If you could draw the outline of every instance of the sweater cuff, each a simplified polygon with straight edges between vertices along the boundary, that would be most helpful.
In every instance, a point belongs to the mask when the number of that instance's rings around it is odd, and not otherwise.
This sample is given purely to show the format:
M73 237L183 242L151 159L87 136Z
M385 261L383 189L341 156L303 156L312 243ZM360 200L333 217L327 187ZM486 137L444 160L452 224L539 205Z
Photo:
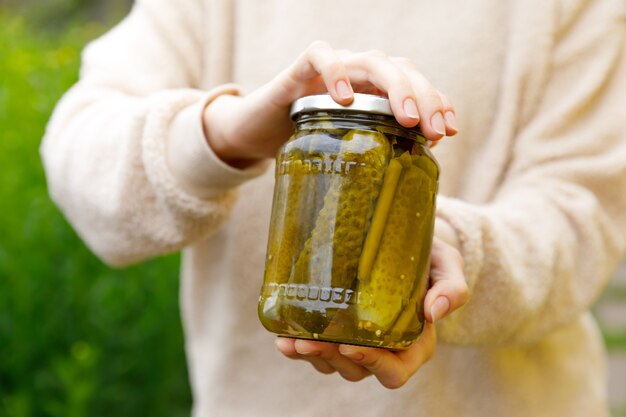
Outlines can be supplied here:
M179 185L187 192L202 199L206 199L226 192L249 180L261 175L269 165L269 160L262 161L242 170L232 167L220 159L214 152L206 140L202 123L203 111L214 99L223 94L240 95L241 91L234 85L224 85L211 90L199 101L181 110L174 118L169 128L166 155L168 166Z
M455 229L445 220L441 217L435 217L435 231L434 235L439 239L452 246L457 249L460 249L460 244L458 236Z
M483 266L484 259L483 238L482 231L483 215L479 212L479 208L459 200L452 198L439 195L437 198L437 216L439 233L445 232L447 234L451 232L448 228L452 229L454 235L456 245L463 257L465 266L464 268L465 276L468 286L471 291Z

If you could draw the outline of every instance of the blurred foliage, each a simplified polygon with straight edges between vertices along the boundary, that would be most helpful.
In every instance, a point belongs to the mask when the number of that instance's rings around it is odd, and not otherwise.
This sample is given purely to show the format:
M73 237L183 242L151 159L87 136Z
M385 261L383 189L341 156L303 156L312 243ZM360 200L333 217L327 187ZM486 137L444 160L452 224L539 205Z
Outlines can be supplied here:
M617 356L623 356L626 351L626 328L605 322L602 317L602 314L597 314L597 306L596 309L596 315L603 333L605 342L610 354ZM626 303L626 270L621 270L619 275L604 293L598 304L610 305L620 303ZM611 415L614 417L626 417L626 395L618 396L617 403L613 404ZM626 388L622 385L626 379L626 375L619 375L612 378L613 382L622 392L626 392ZM613 313L615 316L621 314L621 308ZM609 374L617 371L609 368ZM624 323L623 319L618 322Z
M610 351L626 351L626 328L607 325L604 321L602 315L594 311L596 317L603 333L605 344ZM599 304L621 304L626 303L626 283L622 282L614 282L606 289L598 303ZM614 314L619 314L619 312L615 312ZM621 271L622 275L625 272Z
M11 10L12 14L19 15L27 20L31 26L39 30L56 31L64 30L67 26L73 23L89 22L98 22L106 25L118 20L127 13L131 6L132 0L0 0L0 5Z
M45 125L55 103L76 79L80 52L84 43L107 29L100 23L75 23L52 34L28 28L26 18L0 7L0 262L0 416L20 417L37 416L189 416L191 399L184 357L183 338L178 309L178 256L172 256L123 270L113 270L106 267L87 250L49 199L38 151Z

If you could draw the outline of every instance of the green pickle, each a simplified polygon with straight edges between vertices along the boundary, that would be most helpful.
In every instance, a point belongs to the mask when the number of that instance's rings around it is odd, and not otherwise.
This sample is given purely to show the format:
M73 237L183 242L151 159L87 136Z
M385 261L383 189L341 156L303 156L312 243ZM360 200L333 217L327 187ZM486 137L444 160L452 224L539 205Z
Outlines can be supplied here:
M376 253L369 279L360 280L358 288L361 302L357 303L357 315L362 327L387 332L410 301L413 286L419 285L423 277L418 276L425 269L420 255L421 233L431 220L432 211L429 197L432 189L431 178L421 169L414 165L409 154L406 152L396 159L402 166L402 172L395 191L380 243L380 250Z
M287 173L283 173L282 180L288 182L288 187L277 187L278 193L276 200L283 203L274 208L274 216L278 221L276 225L277 229L268 246L268 256L265 273L266 282L281 283L288 282L292 267L292 261L296 247L295 242L298 236L297 211L306 172L303 167L302 159L293 154L291 158L286 158L282 161L282 165L277 165L277 170L284 169Z
M287 148L284 157L277 162L276 169L276 176L280 182L276 187L277 193L274 197L275 203L273 209L272 216L275 220L274 225L275 229L268 244L268 254L265 271L265 282L281 284L289 282L295 262L304 244L302 236L302 224L314 224L328 187L327 183L330 176L321 169L315 170L306 158L310 154L323 147L320 142L324 141L325 136L321 134L305 135L295 144Z
M298 254L297 241L299 236L298 219L298 209L301 197L305 174L300 151L292 151L276 162L276 176L278 182L275 188L274 203L271 216L277 220L273 226L273 232L269 237L264 278L264 288L276 289L278 285L287 283L291 274L293 259ZM280 333L282 328L277 325L283 313L282 311L283 299L277 291L272 291L263 295L265 299L260 317L267 319L265 323L269 330Z
M329 143L327 136L318 132L317 134L304 135L286 147L281 158L277 161L276 170L277 183L272 214L274 222L268 245L264 284L288 284L293 276L293 269L306 240L303 226L314 224L317 214L321 208L326 189L327 176L322 169L317 169L310 163L309 156ZM294 315L292 306L275 291L265 303L263 314L277 320L280 316L288 318ZM291 326L302 332L306 329L297 323L303 318L296 320L289 320Z
M383 118L378 122L352 118L348 114L320 112L311 124L304 124L282 149L277 159L276 182L263 289L259 307L260 320L270 331L287 336L392 348L405 348L417 338L423 326L423 298L427 288L439 168L429 152L424 140Z
M382 133L351 130L343 137L340 153L341 158L334 161L334 170L340 170L343 174L332 176L328 190L324 198L324 204L315 223L315 226L296 264L293 282L313 285L349 288L355 277L361 250L383 175L390 153L390 144Z
M410 327L423 323L424 319L422 304L429 278L431 241L423 241L419 239L413 239L409 251L418 263L416 268L417 276L408 302L397 318L389 332L401 335ZM417 236L432 236L434 232L434 223L435 197L438 189L436 179L438 175L438 168L434 162L426 157L413 155L412 159L413 165L421 170L425 175L423 184L427 185L416 196L422 203L423 210L419 227L415 232Z
M395 157L389 164L385 172L384 181L379 196L372 220L359 262L358 271L358 276L359 280L364 281L368 280L380 243L381 239L394 196L397 184L400 178L403 168L402 164Z
M383 174L391 153L391 145L383 134L376 132L351 130L342 139L338 158L328 165L325 160L323 166L335 173L327 174L329 181L321 209L316 217L315 225L300 254L294 267L294 272L290 280L291 284L303 284L319 288L329 288L349 289L355 279L359 257ZM295 303L289 307L283 309L283 317L293 327L297 322L311 333L321 333L330 323L339 308L325 306L320 303L316 306ZM323 176L316 176L324 181Z

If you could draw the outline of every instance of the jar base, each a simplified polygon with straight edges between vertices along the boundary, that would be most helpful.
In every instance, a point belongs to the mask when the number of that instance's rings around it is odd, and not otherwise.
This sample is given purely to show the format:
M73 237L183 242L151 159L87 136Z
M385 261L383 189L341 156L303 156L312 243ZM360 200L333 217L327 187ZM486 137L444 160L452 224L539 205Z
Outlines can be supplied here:
M421 332L413 338L409 338L393 341L388 338L359 338L358 340L341 338L333 338L314 333L308 336L297 333L294 334L286 332L284 333L279 333L278 336L296 339L315 341L321 342L359 346L367 347L382 348L397 351L404 350L408 348L418 339L421 334Z
M423 317L417 312L421 308L408 300L404 300L402 311L395 320L382 327L361 317L355 300L360 299L358 294L354 296L354 291L338 288L325 288L321 289L304 285L266 284L263 289L258 311L260 320L266 329L281 336L295 338L345 344L401 350L409 347L420 335L424 326ZM311 300L304 297L311 293L325 294L322 300L315 297Z

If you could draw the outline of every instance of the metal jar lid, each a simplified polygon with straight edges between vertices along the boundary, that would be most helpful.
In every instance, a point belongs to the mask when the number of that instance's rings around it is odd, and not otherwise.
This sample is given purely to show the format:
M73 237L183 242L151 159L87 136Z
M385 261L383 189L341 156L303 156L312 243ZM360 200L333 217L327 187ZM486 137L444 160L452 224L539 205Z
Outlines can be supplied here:
M335 102L329 94L305 96L294 101L291 107L290 114L292 119L300 113L316 111L339 110L343 111L369 113L393 116L393 114L388 99L379 96L359 93L354 93L354 99L350 105L345 106Z

